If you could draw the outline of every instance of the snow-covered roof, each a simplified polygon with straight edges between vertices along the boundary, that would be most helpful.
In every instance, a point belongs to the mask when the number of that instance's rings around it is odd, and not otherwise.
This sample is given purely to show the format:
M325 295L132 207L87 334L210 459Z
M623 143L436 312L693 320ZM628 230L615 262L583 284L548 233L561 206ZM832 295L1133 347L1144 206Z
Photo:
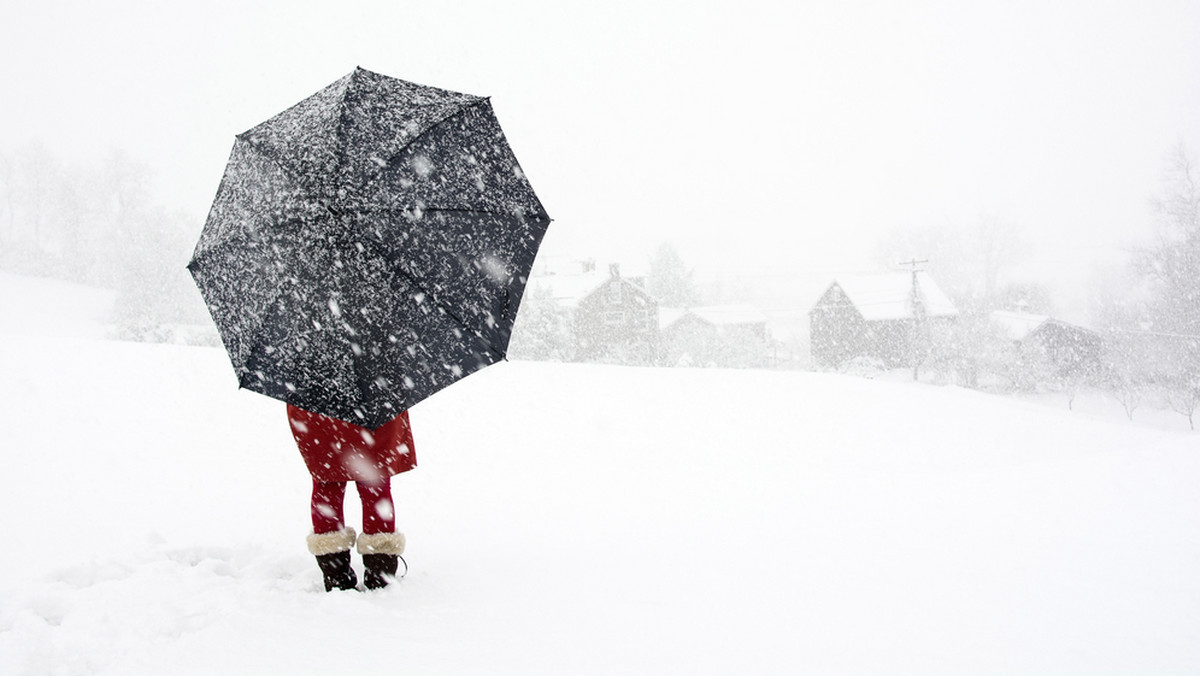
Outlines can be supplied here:
M614 278L610 271L606 269L574 274L554 274L530 278L528 286L532 289L547 289L551 297L561 308L576 308L580 302ZM622 276L617 278L637 288L642 289L635 282Z
M1058 319L1050 316L1012 311L997 310L989 313L989 320L992 326L1004 336L1014 341L1022 341L1045 325L1051 325L1071 330L1076 332L1095 333L1092 329Z
M687 312L687 308L670 307L660 306L658 315L659 317L659 325L660 329L665 329L681 319Z
M768 320L766 313L758 307L750 305L719 305L715 306L702 306L687 308L675 314L672 321L661 323L665 328L685 315L690 314L707 323L716 326L732 326L752 324L765 324ZM665 310L660 308L660 317Z
M708 324L721 327L740 326L755 324L766 324L768 320L766 313L760 308L750 305L718 305L683 308L659 307L660 328L665 329L689 315L693 316Z
M913 318L913 275L907 272L839 276L834 282L846 295L866 320L873 321ZM957 316L958 312L953 303L926 272L917 272L917 286L927 317Z
M989 318L990 324L1005 337L1014 341L1023 341L1036 329L1049 320L1049 316L1010 311L997 310L990 313Z
M593 272L570 274L554 274L530 279L529 286L535 289L546 289L557 304L567 307L574 307L583 299L599 288L612 277L608 274L594 271Z

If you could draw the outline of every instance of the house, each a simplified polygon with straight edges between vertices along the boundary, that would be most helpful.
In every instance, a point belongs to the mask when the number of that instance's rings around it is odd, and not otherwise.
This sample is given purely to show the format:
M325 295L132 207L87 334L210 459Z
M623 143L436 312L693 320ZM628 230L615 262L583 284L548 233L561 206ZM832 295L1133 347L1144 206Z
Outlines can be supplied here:
M1104 347L1103 337L1095 331L1044 315L1012 311L993 311L988 317L993 330L1012 344L1022 355L1039 354L1054 377L1087 379L1096 375L1100 369Z
M668 365L690 365L741 368L761 367L766 365L768 341L767 316L760 308L747 305L723 305L685 308L660 308L660 326L662 349L662 362Z
M658 303L645 289L641 277L622 277L618 263L610 265L606 271L598 271L593 263L585 263L573 270L549 272L530 278L531 295L546 297L565 318L571 338L572 360L648 365L654 363L659 349L659 328Z
M868 275L846 275L834 280L809 312L811 351L815 363L821 366L837 367L857 357L875 358L888 368L913 365L928 348L931 334L943 330L955 321L959 311L926 272L899 272Z

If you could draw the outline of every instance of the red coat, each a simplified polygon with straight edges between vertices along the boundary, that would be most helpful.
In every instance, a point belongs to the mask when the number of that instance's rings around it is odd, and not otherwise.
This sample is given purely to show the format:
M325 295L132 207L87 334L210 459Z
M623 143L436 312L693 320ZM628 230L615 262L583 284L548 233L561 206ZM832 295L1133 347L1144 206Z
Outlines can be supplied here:
M368 483L377 483L416 467L416 459L411 430L407 411L373 431L346 422L297 408L289 404L287 410L293 435L310 473L317 481L352 481Z

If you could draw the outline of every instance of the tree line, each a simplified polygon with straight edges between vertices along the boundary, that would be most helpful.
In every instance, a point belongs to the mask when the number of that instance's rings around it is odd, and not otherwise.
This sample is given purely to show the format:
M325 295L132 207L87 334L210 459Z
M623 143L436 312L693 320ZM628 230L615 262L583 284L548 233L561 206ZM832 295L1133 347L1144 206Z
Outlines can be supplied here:
M959 307L961 315L953 326L930 338L922 357L925 367L959 375L961 384L977 386L976 378L984 368L1005 378L1009 390L1057 390L1066 394L1070 403L1082 388L1102 388L1119 401L1130 418L1141 404L1154 401L1192 419L1200 404L1200 170L1183 143L1168 151L1158 193L1151 198L1148 216L1154 223L1154 236L1150 242L1129 245L1131 254L1124 265L1098 273L1089 301L1088 322L1100 341L1099 356L1094 364L1076 370L1055 368L1042 345L1017 345L995 332L988 319L992 311L1004 309L1051 315L1056 311L1053 294L1037 282L1003 283L1003 272L1027 251L1027 247L1003 219L985 217L974 229L937 228L896 234L881 245L881 262L918 252L929 261L929 270Z
M198 227L196 218L168 209L156 201L152 193L152 174L149 168L114 149L101 161L86 165L68 163L37 142L13 150L0 149L0 270L26 275L48 277L117 291L111 320L116 338L138 340L168 340L173 326L204 323L205 313L185 268Z

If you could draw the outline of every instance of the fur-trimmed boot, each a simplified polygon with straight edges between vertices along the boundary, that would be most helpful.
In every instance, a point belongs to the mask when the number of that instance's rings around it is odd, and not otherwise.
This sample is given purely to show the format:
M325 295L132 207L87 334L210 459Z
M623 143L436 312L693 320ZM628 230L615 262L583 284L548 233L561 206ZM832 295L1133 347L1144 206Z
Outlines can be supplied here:
M323 575L325 589L328 593L334 589L347 590L356 589L357 578L351 566L351 549L356 541L356 532L351 528L343 528L342 530L318 534L310 534L307 538L308 549L316 558Z
M386 587L396 574L399 562L398 557L404 553L406 541L404 533L394 533L362 534L357 541L358 551L362 555L364 566L364 584L367 589L380 589Z

